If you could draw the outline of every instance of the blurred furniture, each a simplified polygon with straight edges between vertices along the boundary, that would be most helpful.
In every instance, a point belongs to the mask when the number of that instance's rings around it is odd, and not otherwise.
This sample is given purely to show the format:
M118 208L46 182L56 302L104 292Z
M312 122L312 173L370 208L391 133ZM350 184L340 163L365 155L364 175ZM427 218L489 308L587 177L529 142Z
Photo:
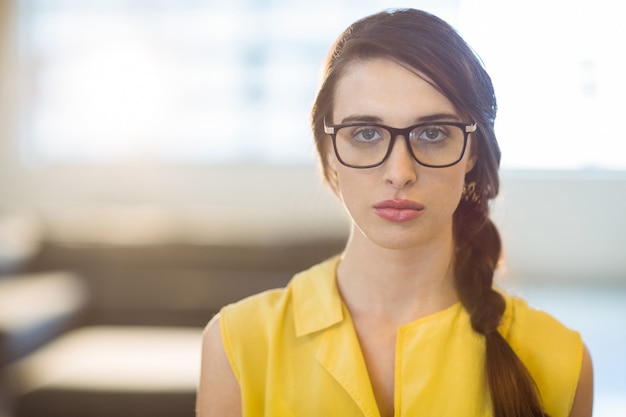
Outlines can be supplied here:
M83 281L75 274L67 272L51 272L8 276L0 278L0 368L15 360L20 358L33 351L77 324L81 319L87 303L88 295Z
M27 269L38 272L63 269L72 271L83 279L90 295L85 320L86 324L111 325L204 326L223 305L266 289L284 286L294 274L340 252L345 244L345 239L338 238L303 240L297 241L281 241L264 244L260 243L222 244L192 244L174 243L146 245L67 245L44 241L38 255L31 259Z
M193 328L130 326L85 326L68 333L12 367L13 383L20 394L14 408L16 417L80 417L146 416L157 417L194 416L195 393L199 370L200 338L201 329Z
M284 286L295 273L339 252L343 246L343 239L246 245L213 245L69 246L46 243L28 266L32 272L64 268L72 271L83 280L89 295L89 303L84 309L80 326L59 336L39 349L10 365L8 372L14 397L14 417L193 417L197 382L200 365L200 336L203 327L222 306L263 290Z
M0 413L11 406L13 398L6 369L9 364L23 358L75 326L80 322L88 299L88 295L83 281L76 274L65 272L50 272L4 276L0 278Z

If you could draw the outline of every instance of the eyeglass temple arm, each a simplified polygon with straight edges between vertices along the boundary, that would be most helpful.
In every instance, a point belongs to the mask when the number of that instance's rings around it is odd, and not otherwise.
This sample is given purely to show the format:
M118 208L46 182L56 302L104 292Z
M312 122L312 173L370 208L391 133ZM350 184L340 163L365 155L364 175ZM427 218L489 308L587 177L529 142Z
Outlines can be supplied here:
M324 128L324 132L327 134L331 135L335 133L335 128L331 126L327 126L325 116L323 119Z

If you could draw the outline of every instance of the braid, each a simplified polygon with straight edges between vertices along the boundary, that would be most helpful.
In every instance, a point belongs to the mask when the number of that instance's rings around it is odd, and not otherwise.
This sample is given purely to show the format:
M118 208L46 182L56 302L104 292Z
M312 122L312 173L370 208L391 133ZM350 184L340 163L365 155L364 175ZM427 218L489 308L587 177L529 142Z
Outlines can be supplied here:
M475 331L485 336L486 352L486 374L492 400L494 417L548 417L543 410L536 386L530 374L507 342L497 329L505 309L505 301L501 294L493 289L493 274L501 253L501 240L496 227L488 217L488 207L485 201L461 201L455 215L455 234L457 249L455 268L456 285L460 300L470 315L471 325Z

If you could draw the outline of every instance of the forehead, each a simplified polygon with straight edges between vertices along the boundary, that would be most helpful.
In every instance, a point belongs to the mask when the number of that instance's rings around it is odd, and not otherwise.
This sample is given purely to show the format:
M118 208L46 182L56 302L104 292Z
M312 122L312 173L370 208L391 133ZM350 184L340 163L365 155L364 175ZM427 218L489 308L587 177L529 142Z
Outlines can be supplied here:
M429 115L436 114L457 114L453 104L435 87L433 82L424 75L413 69L402 65L390 59L376 58L372 59L356 61L348 65L339 79L334 92L333 123L341 123L342 119L361 116L378 119L391 125L402 126Z

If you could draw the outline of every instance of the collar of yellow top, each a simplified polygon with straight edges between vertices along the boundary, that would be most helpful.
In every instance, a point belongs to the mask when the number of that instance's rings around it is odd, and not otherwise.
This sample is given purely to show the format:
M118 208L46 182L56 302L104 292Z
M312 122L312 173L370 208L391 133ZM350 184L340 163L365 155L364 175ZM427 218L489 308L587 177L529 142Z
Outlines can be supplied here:
M297 338L326 329L344 320L343 304L336 283L336 268L342 256L338 255L312 267L294 276L290 284L292 288L295 328ZM506 307L498 331L506 337L512 321L514 308L511 298L499 288L495 288L505 297Z
M344 317L341 298L336 286L336 269L341 256L336 256L294 276L290 284L292 289L296 335L298 337L322 330L342 321Z

